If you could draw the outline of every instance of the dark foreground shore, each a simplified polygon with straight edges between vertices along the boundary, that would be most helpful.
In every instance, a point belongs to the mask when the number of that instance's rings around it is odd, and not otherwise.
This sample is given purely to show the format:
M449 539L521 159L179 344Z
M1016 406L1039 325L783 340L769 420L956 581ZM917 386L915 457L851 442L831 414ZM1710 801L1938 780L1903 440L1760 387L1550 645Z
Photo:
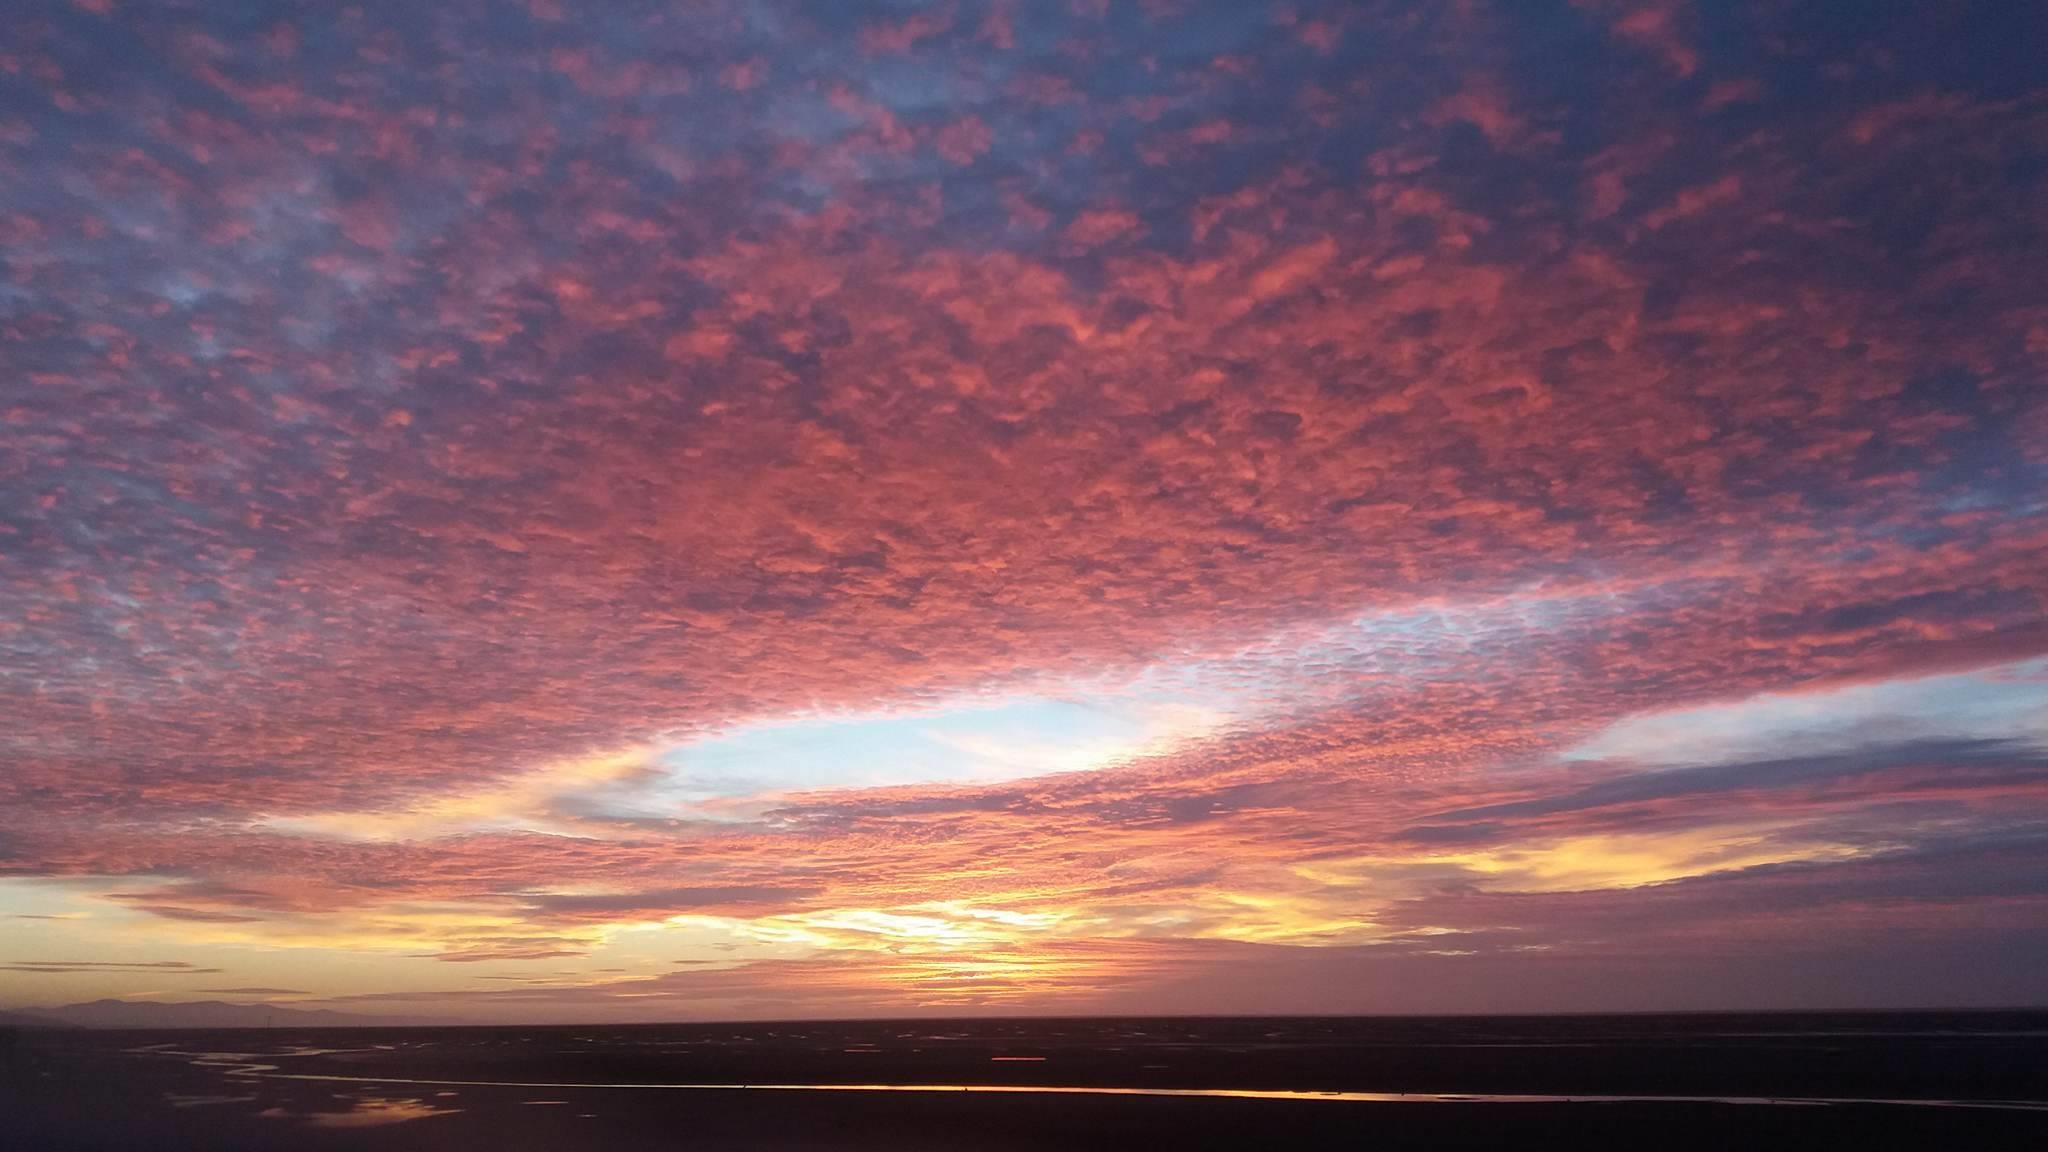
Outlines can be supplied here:
M0 1149L277 1149L966 1149L1334 1147L1421 1148L2048 1148L2048 1013L1909 1015L1727 1016L1457 1020L1000 1021L565 1028L312 1030L125 1033L33 1030L0 1039ZM1038 1087L1217 1093L1213 1095L1042 1093Z

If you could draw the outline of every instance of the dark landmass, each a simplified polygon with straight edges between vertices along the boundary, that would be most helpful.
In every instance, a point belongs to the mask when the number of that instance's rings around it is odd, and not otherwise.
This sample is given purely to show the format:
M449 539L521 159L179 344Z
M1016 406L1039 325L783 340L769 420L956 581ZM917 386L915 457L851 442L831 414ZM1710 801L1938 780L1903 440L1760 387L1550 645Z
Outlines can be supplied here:
M1781 1014L1520 1018L880 1021L840 1023L152 1032L18 1031L0 1046L0 1147L48 1149L399 1149L876 1148L1386 1147L1405 1148L2048 1147L2048 1011L1885 1014ZM1048 1094L1033 1087L1407 1093L1388 1100ZM830 1085L946 1086L942 1091L831 1090Z
M0 1028L63 1028L76 1026L49 1016L32 1012L20 1012L0 1010Z
M214 1029L292 1027L413 1027L442 1025L446 1022L401 1016L379 1016L218 1001L159 1002L106 999L20 1013L20 1025L47 1024L106 1029Z

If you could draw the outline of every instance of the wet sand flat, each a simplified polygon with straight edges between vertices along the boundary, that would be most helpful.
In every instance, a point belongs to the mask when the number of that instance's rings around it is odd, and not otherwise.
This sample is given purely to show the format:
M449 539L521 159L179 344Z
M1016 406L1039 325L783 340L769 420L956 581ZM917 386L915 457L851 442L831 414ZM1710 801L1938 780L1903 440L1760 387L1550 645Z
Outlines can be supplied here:
M524 1148L868 1148L1383 1147L1642 1147L1811 1146L2031 1148L2048 1146L2048 1013L1971 1013L1903 1016L1758 1016L1383 1020L906 1021L628 1027L16 1034L0 1059L0 1146L38 1149Z

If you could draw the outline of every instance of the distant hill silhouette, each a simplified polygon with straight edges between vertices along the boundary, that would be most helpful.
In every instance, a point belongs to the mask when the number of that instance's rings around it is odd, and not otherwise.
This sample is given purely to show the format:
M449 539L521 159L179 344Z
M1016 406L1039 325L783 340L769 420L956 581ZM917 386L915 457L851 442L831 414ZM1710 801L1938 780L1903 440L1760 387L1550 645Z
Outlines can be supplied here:
M44 1028L66 1028L75 1026L54 1018L40 1015L30 1012L0 1011L0 1028L15 1027Z
M448 1023L427 1018L362 1015L325 1010L300 1009L218 1001L174 1002L131 1001L103 999L48 1009L0 1013L0 1023L21 1026L74 1026L108 1029L290 1027L352 1027L428 1025Z

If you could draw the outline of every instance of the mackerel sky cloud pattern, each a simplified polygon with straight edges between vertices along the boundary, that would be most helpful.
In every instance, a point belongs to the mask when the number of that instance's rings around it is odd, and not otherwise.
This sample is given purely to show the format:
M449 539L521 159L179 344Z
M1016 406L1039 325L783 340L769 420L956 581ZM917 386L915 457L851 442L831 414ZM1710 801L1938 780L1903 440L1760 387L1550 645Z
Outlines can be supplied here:
M529 1020L1032 1011L1385 1011L2039 1002L2048 995L2048 93L2038 56L2048 19L2027 5L998 3L25 4L0 36L0 1000L190 995L169 973L205 971L241 998Z

